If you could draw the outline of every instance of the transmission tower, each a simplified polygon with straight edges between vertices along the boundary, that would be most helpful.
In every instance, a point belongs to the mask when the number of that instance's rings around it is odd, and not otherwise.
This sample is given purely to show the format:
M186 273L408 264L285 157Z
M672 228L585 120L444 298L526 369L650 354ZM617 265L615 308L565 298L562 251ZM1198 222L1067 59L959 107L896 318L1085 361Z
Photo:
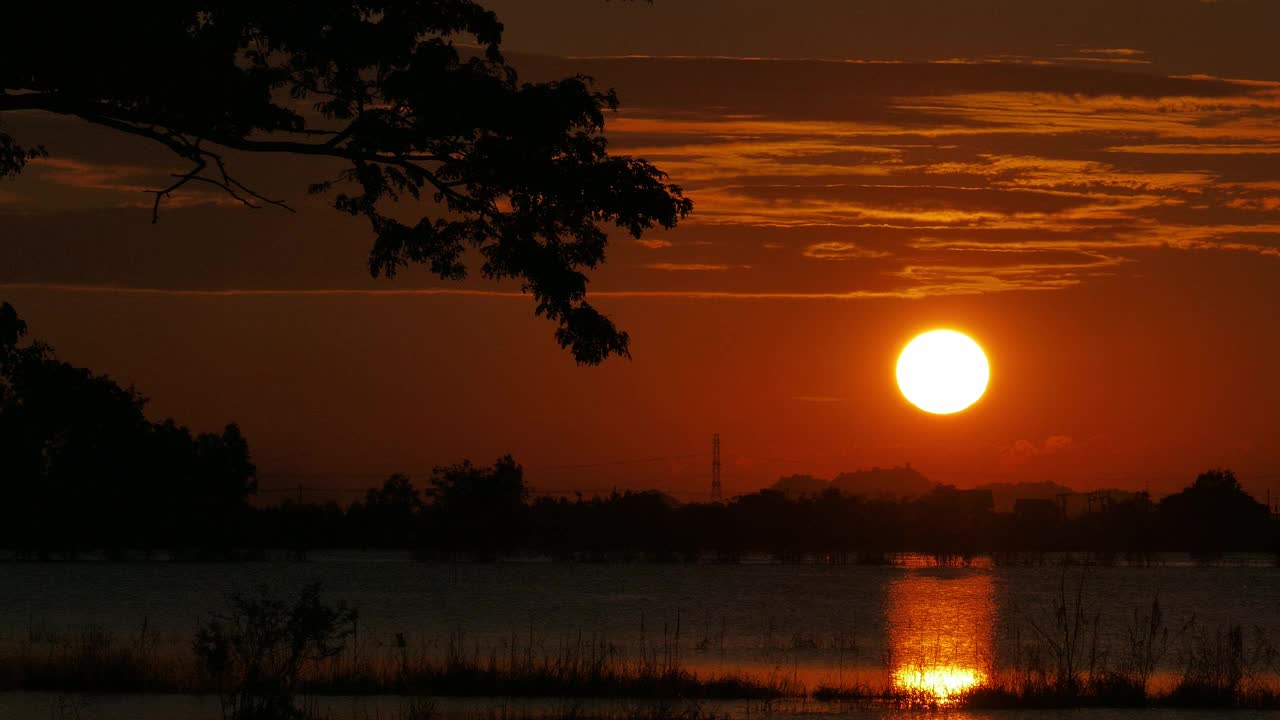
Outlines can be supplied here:
M721 471L720 446L720 437L718 433L714 433L712 443L712 471L711 498L713 502L719 502L722 498Z

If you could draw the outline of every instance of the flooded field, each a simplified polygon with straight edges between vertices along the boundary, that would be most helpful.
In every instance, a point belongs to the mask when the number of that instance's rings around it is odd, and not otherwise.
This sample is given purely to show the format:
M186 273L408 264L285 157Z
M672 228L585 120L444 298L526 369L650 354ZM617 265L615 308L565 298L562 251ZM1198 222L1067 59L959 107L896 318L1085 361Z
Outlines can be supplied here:
M619 663L670 662L701 677L744 676L811 697L825 689L831 702L782 703L770 709L855 715L876 711L839 704L840 688L889 687L928 694L945 710L950 697L1000 676L1049 671L1060 661L1065 632L1079 668L1118 669L1135 662L1135 636L1150 632L1153 606L1161 624L1153 648L1144 649L1153 687L1173 685L1196 653L1239 627L1245 646L1242 671L1267 682L1275 679L1275 641L1280 640L1280 571L1265 557L1240 556L1208 565L1173 556L1145 565L1086 566L973 564L940 566L922 557L887 566L758 563L709 565L514 563L444 565L409 562L402 557L353 554L318 557L310 561L233 564L109 563L7 563L0 566L0 654L52 652L92 636L127 646L144 638L153 652L184 658L199 618L225 606L227 595L263 584L282 593L319 579L328 598L359 609L358 633L350 648L372 666L393 664L406 657L462 659L480 666L607 657ZM184 695L95 697L9 693L0 698L0 717L58 717L57 703L84 703L84 713L64 717L217 717L217 699ZM334 717L394 717L399 698L328 698L322 700ZM462 716L493 704L443 700L440 712ZM750 703L718 701L727 715L750 711ZM556 708L545 699L523 708L533 715Z

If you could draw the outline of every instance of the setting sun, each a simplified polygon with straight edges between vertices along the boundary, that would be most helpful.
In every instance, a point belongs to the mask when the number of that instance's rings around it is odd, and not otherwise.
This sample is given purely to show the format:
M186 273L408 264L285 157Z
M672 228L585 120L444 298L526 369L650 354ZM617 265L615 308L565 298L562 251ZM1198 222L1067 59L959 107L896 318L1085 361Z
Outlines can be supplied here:
M989 378L989 365L983 349L971 338L954 330L940 329L924 333L914 338L902 351L897 362L896 374L899 388L908 401L924 411L935 414L952 414L968 408L984 394Z

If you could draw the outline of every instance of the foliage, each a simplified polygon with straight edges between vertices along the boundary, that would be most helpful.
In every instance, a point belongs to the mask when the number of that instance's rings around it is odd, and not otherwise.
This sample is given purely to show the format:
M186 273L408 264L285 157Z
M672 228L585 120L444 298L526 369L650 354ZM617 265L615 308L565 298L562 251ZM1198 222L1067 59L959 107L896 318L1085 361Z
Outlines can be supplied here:
M510 455L504 455L490 468L476 467L469 460L455 465L436 467L432 477L429 493L436 508L442 512L468 513L502 511L520 507L526 498L527 492L523 480L523 470Z
M231 423L220 433L195 434L170 420L153 424L144 415L145 400L135 389L57 359L51 348L39 342L25 342L26 326L8 303L0 305L0 488L10 500L0 512L0 534L11 546L31 553L72 555L88 549L200 548L225 547L240 530L237 526L248 511L246 498L257 489L248 444L237 426Z
M1231 470L1215 469L1200 474L1192 484L1185 489L1162 500L1159 508L1171 534L1177 533L1201 552L1220 552L1258 545L1267 539L1264 529L1269 514L1266 505L1257 501L1244 490Z
M348 520L362 545L385 547L403 547L411 545L415 540L419 512L424 507L420 494L409 477L401 474L394 474L385 481L382 487L369 489L363 502L355 502L347 511Z
M52 1L6 7L6 26L20 29L0 44L0 111L31 110L67 115L156 142L190 164L168 187L154 189L156 219L161 201L191 183L215 186L249 207L288 206L254 191L231 172L227 151L280 153L326 160L339 171L310 185L311 193L330 192L337 211L367 219L375 237L368 261L373 276L390 276L411 263L422 263L442 279L465 277L464 251L477 250L483 277L517 279L536 302L536 312L558 323L556 338L581 363L597 363L613 354L628 355L629 337L585 300L587 276L605 257L608 224L639 237L654 226L673 227L693 206L659 169L642 159L609 154L603 132L606 112L618 108L617 96L593 88L590 78L575 76L549 82L522 83L499 51L503 27L494 14L472 0L413 0L409 2L240 0L212 3L196 0L87 4ZM0 175L17 175L43 148L22 146L10 135L0 134ZM386 207L401 200L430 200L412 221Z
M343 651L346 639L354 633L356 613L343 605L331 606L321 602L322 585L318 582L304 586L291 602L273 596L263 587L248 595L239 594L231 596L229 613L212 613L196 633L192 649L205 670L217 682L223 702L224 717L230 720L278 720L307 717L296 705L295 696L304 673Z
M428 495L432 500L427 519L428 540L432 546L449 551L471 551L490 558L496 552L513 550L524 535L522 524L524 518L527 490L523 478L523 468L509 455L499 458L492 467L478 467L468 462L434 468Z
M518 463L506 456L488 468L467 462L436 469L424 493L427 500L410 521L400 514L393 535L407 540L397 546L418 551L425 558L458 557L491 558L502 552L531 552L564 559L693 559L708 556L731 560L757 552L783 559L817 558L834 563L888 563L895 552L931 554L939 563L963 563L987 553L998 563L1043 564L1054 562L1150 562L1159 551L1203 552L1200 536L1185 531L1185 524L1203 520L1191 515L1174 524L1166 506L1152 503L1142 494L1075 517L1055 513L1031 523L1019 514L993 512L989 495L943 488L915 499L854 496L829 489L818 495L791 499L773 489L742 495L725 502L680 502L658 491L627 491L589 497L530 496ZM338 505L290 504L256 510L259 547L286 547L298 542L310 548L388 546L387 528L371 528L363 502L346 511ZM1249 511L1233 519L1243 540L1235 550L1274 551L1279 525L1270 516Z

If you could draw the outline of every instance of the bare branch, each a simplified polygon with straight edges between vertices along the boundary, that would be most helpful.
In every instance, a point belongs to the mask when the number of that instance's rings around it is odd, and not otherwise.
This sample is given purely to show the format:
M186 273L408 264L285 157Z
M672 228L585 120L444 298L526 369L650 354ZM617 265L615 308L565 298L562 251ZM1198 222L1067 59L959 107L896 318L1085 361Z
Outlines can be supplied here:
M196 163L191 170L184 174L172 176L178 179L169 186L160 190L146 190L143 192L152 193L155 197L153 207L152 224L158 223L159 207L162 199L191 181L199 178L199 175L207 165L202 157L197 156L195 159Z

